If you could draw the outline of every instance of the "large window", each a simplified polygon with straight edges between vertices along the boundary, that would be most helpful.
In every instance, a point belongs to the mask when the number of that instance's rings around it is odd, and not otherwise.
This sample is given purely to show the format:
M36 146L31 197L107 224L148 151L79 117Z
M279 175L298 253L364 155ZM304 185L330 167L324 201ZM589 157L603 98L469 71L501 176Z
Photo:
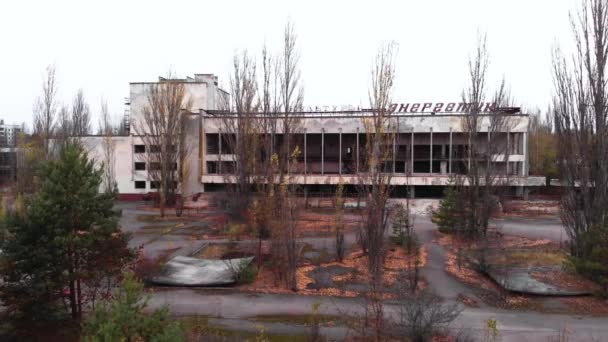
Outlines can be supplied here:
M135 189L145 189L146 187L146 182L144 181L135 181L134 184L135 182L134 186L135 184Z
M219 135L217 134L206 134L206 138L207 152L209 154L218 154L219 152Z
M145 150L145 145L134 145L134 152L139 154L140 153L145 153L146 149Z
M218 172L218 163L215 161L208 161L207 164L207 173L210 174L217 174Z
M146 170L146 163L144 162L135 162L134 168L139 171L140 170Z

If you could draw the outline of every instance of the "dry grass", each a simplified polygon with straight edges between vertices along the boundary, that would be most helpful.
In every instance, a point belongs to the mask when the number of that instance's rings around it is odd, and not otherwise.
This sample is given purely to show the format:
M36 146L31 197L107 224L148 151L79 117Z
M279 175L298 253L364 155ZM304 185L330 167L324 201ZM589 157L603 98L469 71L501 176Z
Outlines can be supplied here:
M592 293L599 291L599 286L591 281L579 275L566 272L562 270L557 270L553 271L533 272L530 274L533 278L545 283L553 285L561 289L572 291L588 291Z
M333 236L334 233L336 217L334 212L330 211L325 211L321 212L317 211L306 210L301 212L298 218L297 229L297 233L298 237L309 236ZM345 214L343 219L345 232L353 231L358 225L360 218L358 215Z
M519 267L550 266L560 266L566 261L566 255L564 252L557 250L535 249L531 249L527 250L506 250L498 252L497 254L489 258L489 262L496 265L505 265Z
M606 301L595 297L576 297L551 299L563 302L567 308L562 309L546 308L544 302L547 298L513 294L505 291L492 281L478 272L463 257L459 266L456 251L459 247L465 250L464 254L473 249L477 248L475 244L469 244L456 240L453 236L437 233L435 240L437 243L446 247L446 272L475 290L478 297L486 304L504 309L519 310L529 310L567 314L588 314L602 316L608 315L608 306ZM508 249L497 256L493 261L503 264L518 266L540 266L561 265L565 259L565 253L554 246L547 240L534 240L516 236L503 236L493 241L492 245ZM533 277L557 286L562 286L566 289L577 290L589 286L596 286L586 280L574 275L559 271L532 273ZM459 299L466 305L470 305L467 296Z
M505 216L528 216L551 215L557 214L559 211L559 200L534 200L530 201L518 200L511 200L506 203L503 209L505 213Z
M228 252L228 246L224 244L210 244L201 250L195 257L205 259L219 259L225 254Z
M570 297L568 298L561 298L560 301L567 305L570 313L578 314L582 314L596 316L608 316L608 300L596 297Z

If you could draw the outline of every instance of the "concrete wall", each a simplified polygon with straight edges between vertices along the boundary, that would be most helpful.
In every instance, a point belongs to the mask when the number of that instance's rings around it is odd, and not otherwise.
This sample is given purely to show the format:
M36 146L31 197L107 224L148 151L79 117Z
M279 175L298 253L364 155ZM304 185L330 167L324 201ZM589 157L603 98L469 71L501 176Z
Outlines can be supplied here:
M306 113L307 116L301 118L300 132L306 129L306 133L319 133L323 130L327 133L339 133L341 128L343 133L364 133L365 131L361 115L366 113L355 112L351 114L343 114L343 116L330 116L326 113ZM412 115L396 117L396 128L398 132L430 132L431 127L434 133L449 133L450 129L454 132L464 132L463 125L463 115L457 114L453 115ZM529 119L527 115L513 115L507 117L505 126L509 132L528 132ZM220 131L220 126L222 119L210 117L204 114L205 130L208 133L216 133ZM480 132L488 132L489 117L483 116L480 123Z
M130 83L130 105L131 133L137 135L142 135L146 131L144 122L142 120L143 114L146 107L148 107L148 91L155 83ZM215 108L215 99L208 97L208 87L207 83L199 82L197 83L184 83L186 94L186 101L190 101L190 111L198 113L201 109Z
M132 145L140 143L139 139L129 136L111 137L110 143L114 145L114 170L119 193L126 194L143 194L149 191L149 182L146 182L146 189L135 189L135 180L142 180L147 181L147 173L140 174L140 171L135 172L133 168L135 159ZM104 137L97 136L93 137L86 137L79 139L85 147L91 159L95 160L98 167L105 163L104 144Z

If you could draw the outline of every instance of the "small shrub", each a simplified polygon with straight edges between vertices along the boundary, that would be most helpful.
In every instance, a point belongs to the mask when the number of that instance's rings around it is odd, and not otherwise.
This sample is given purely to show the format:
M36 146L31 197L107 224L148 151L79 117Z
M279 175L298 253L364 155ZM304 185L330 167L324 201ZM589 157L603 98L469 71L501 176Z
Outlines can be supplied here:
M326 339L321 335L320 330L320 325L321 319L319 315L319 309L321 304L320 302L316 302L312 304L312 312L309 319L310 331L308 339L311 342L322 342Z
M226 235L227 234L230 241L240 241L242 236L244 232L244 225L240 224L229 224L225 226Z
M400 204L396 206L396 211L392 226L393 230L393 233L391 237L391 241L397 245L405 247L408 253L413 252L418 246L418 242L413 231L413 225L410 218L409 208L404 207L404 206Z
M435 211L432 212L432 221L437 224L438 228L440 232L448 234L453 232L456 224L456 212L457 192L454 186L448 184L444 191L444 197L440 201L439 208Z
M257 279L258 269L253 265L254 264L244 260L239 264L234 267L234 276L236 284L249 284L254 282Z
M487 342L494 341L498 341L500 335L498 327L497 320L494 318L490 318L485 321L484 334L484 341L489 341Z
M158 274L162 268L162 260L159 258L152 258L146 257L142 255L132 266L132 270L136 278L142 280L147 280L154 276Z

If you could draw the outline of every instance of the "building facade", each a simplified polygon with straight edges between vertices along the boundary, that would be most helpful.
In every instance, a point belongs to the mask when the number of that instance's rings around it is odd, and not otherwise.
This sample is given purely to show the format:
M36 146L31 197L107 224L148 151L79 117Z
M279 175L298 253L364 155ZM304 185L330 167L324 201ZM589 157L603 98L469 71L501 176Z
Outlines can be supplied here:
M5 124L4 120L0 118L0 186L7 185L15 181L17 172L17 156L16 158L18 136L22 130L21 126L15 125Z
M468 133L463 129L466 116L460 111L463 104L422 104L394 105L392 116L392 142L387 148L391 151L383 169L392 174L391 181L396 196L436 197L441 195L443 189L454 175L466 173L469 166L467 160ZM363 122L372 112L364 109L339 110L327 108L323 110L313 109L292 114L298 117L298 127L291 140L301 152L291 169L294 181L311 192L331 192L333 187L341 181L347 186L358 184L364 169L366 131ZM236 158L227 142L234 138L234 132L226 131L226 120L235 120L233 114L219 110L221 102L228 94L219 88L216 76L207 74L181 80L192 103L187 134L189 171L183 187L187 195L210 191L221 191L236 180L233 174ZM492 170L498 170L497 182L519 195L525 195L527 188L543 185L543 177L529 177L527 144L529 120L528 115L513 110L503 115L505 123L500 130L490 129L490 115L481 114L477 137L478 153L496 153L491 157ZM153 147L145 146L134 127L140 119L147 102L146 88L153 83L130 83L129 109L131 128L129 136L113 137L116 159L114 168L119 191L123 198L137 198L157 189L147 173L150 167L142 156L152 152ZM85 139L93 157L103 160L102 137L90 137ZM490 135L493 145L501 144L500 153L488 150ZM277 145L283 139L279 130L276 135ZM497 110L489 103L483 110ZM482 173L487 165L481 165Z

